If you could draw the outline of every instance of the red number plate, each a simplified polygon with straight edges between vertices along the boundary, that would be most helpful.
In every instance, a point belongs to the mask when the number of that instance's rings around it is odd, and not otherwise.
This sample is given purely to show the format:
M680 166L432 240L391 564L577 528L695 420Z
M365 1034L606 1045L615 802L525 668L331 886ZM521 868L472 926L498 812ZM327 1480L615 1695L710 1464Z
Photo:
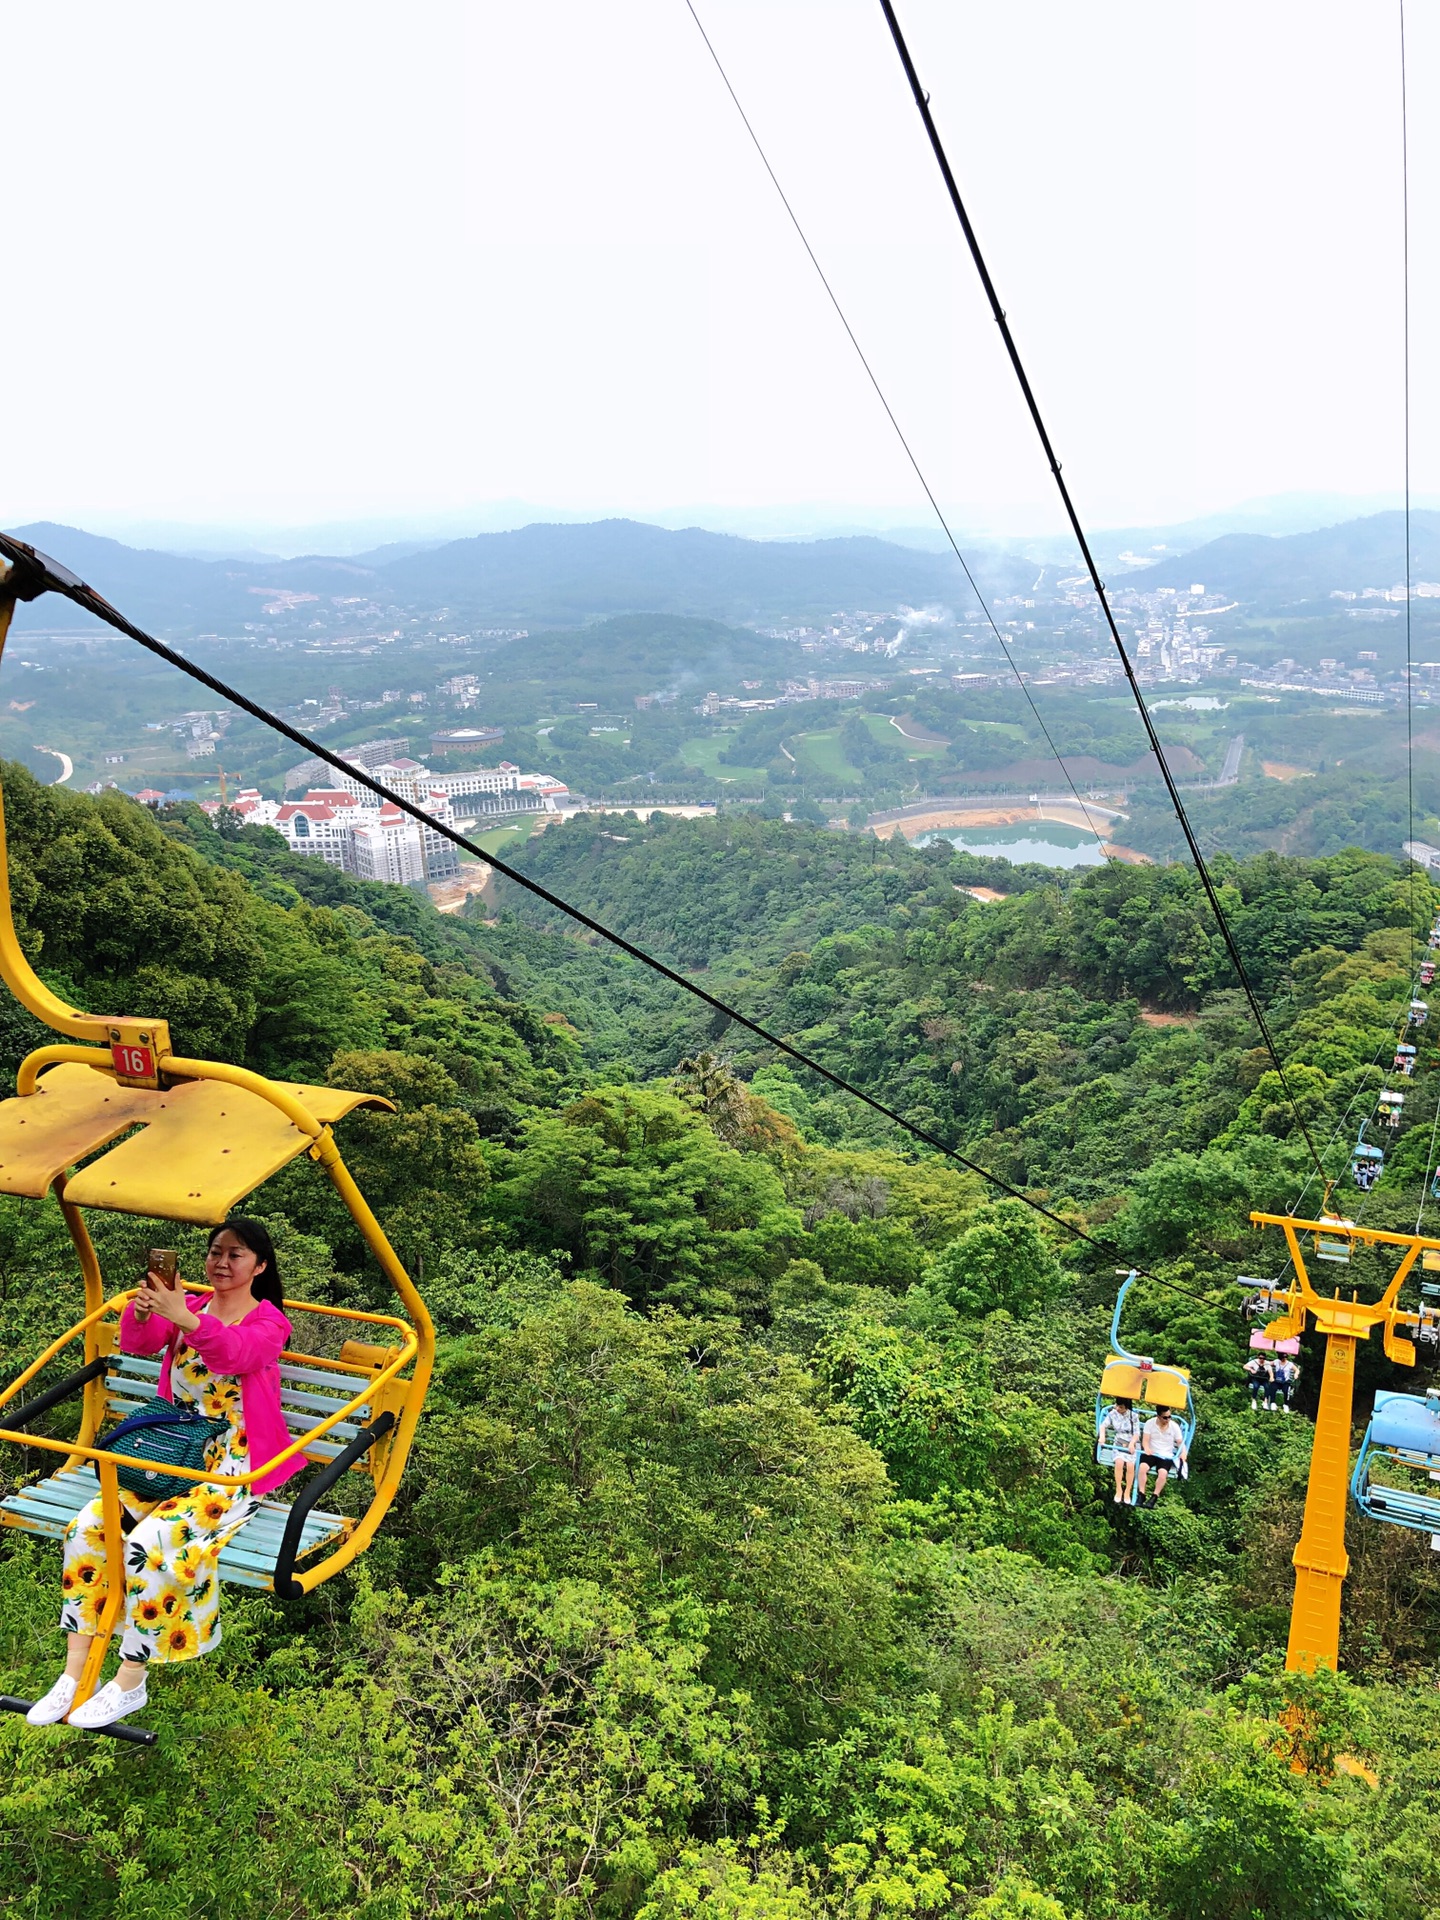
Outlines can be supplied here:
M154 1057L151 1048L134 1045L117 1045L111 1047L113 1065L117 1075L126 1079L155 1079Z

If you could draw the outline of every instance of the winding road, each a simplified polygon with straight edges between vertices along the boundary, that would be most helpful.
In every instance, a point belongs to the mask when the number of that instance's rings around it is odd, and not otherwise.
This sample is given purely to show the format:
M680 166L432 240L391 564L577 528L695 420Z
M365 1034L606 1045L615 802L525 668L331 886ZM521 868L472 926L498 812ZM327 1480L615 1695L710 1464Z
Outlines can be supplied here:
M71 757L62 751L37 744L31 750L51 755L61 762L62 770L56 780L50 784L59 785L68 782L73 775L74 767Z

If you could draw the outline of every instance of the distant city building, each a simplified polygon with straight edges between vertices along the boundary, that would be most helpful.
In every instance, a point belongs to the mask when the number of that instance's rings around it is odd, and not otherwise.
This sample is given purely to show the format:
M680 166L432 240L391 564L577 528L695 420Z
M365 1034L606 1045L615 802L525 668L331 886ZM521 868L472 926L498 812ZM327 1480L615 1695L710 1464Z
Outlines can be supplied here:
M274 824L284 834L294 853L325 859L326 863L345 871L354 871L352 836L358 804L350 793L318 791L299 802L286 803L278 809Z
M464 811L490 815L541 810L555 811L570 796L566 784L543 775L525 775L514 763L502 762L497 768L478 768L456 773L437 774L409 758L399 758L370 768L377 779L401 798L427 806L433 796L442 796L452 802L466 798L478 803ZM336 783L364 799L370 792L360 781L340 775Z
M229 809L239 816L245 825L274 825L280 809L275 802L264 800L258 788L241 788L232 800L228 802ZM208 811L220 811L222 803L202 803Z
M436 825L421 822L389 801L376 804L376 797L358 776L339 774L330 787L310 789L302 798L276 807L248 788L236 796L235 809L247 822L274 824L296 854L320 858L355 877L408 885L427 880L452 880L459 875L458 849L440 828L456 828L456 799L468 800L466 812L495 817L534 811L554 812L570 797L567 785L546 775L525 775L513 764L449 775L436 774L404 755L365 769L398 798L422 809Z
M387 803L378 809L356 809L364 815L350 830L352 871L357 878L403 885L422 883L427 877L425 853L420 825L396 807Z
M459 878L459 853L453 842L433 827L413 822L420 836L425 875L432 880L447 880ZM418 803L439 823L453 829L455 825L453 806L448 793L435 787L433 783Z
M499 744L504 739L504 728L490 726L472 726L439 730L430 734L429 743L432 754L443 755L453 752L476 751Z
M408 753L410 745L409 736L392 736L368 741L345 749L343 756L349 765L370 769L381 762ZM285 777L286 790L309 787L314 781L327 779L332 774L328 762L312 757L287 770Z

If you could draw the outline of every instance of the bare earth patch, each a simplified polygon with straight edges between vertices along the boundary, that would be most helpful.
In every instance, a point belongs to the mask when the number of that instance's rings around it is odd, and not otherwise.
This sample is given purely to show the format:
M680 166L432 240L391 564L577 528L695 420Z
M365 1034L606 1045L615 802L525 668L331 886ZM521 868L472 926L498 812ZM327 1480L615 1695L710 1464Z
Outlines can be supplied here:
M1287 782L1302 778L1314 777L1311 770L1276 761L1262 761L1262 771L1266 777L1280 781Z

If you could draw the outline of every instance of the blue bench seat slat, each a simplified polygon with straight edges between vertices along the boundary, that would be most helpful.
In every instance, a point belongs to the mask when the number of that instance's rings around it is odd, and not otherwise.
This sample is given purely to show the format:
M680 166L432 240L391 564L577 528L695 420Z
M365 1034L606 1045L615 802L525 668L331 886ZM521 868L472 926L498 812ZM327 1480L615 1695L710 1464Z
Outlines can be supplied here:
M1365 1504L1372 1509L1419 1522L1436 1531L1440 1531L1440 1499L1408 1490L1382 1486L1372 1482L1367 1492Z
M354 1397L367 1383L367 1377L287 1364L283 1361L279 1364L282 1392L298 1391L302 1388L317 1387L345 1402ZM116 1352L109 1356L109 1371L112 1378L121 1373L158 1381L162 1370L161 1361Z
M325 1416L335 1413L348 1402L339 1398L310 1393L281 1385L281 1406L287 1413L312 1412ZM123 1372L112 1372L107 1379L107 1391L112 1403L119 1404L119 1396L134 1400L158 1398L158 1377L132 1377ZM368 1416L368 1407L362 1406L351 1418L361 1420ZM349 1430L351 1437L358 1428L352 1425Z
M5 1510L18 1513L23 1511L27 1518L54 1524L58 1534L84 1502L66 1503L61 1496L41 1497L28 1489L4 1502Z
M91 1469L82 1469L75 1472L60 1474L22 1489L3 1504L8 1508L19 1502L38 1501L68 1518L98 1492L98 1481ZM289 1516L289 1507L280 1502L265 1499L248 1526L282 1529ZM306 1533L323 1531L335 1517L321 1513L308 1516L305 1527Z
M91 1468L62 1474L22 1489L0 1503L0 1510L27 1530L58 1538L76 1512L97 1494L99 1484ZM219 1570L222 1581L268 1590L290 1510L282 1503L265 1500L258 1511L220 1552ZM348 1523L339 1515L315 1512L308 1516L302 1531L300 1553L306 1555L344 1535Z
M341 1450L341 1444L354 1438L360 1429L352 1422L340 1422L326 1431L326 1436L312 1445L307 1451L332 1457ZM127 1417L132 1413L150 1410L155 1397L145 1401L112 1397L109 1402L111 1412ZM285 1413L287 1426L292 1436L297 1438L310 1431L316 1423L313 1418L281 1409Z
M352 1397L367 1383L367 1375L325 1371L317 1368L299 1366L282 1361L278 1364L282 1382L293 1381L322 1386L330 1391L342 1393L345 1399Z
M5 1510L38 1523L33 1530L51 1532L57 1538L85 1501L77 1499L70 1501L58 1496L51 1500L37 1499L31 1489L4 1502ZM268 1549L272 1566L284 1532L286 1515L283 1510L273 1515L263 1512L253 1517L243 1530L247 1547ZM306 1549L330 1535L334 1516L310 1516L302 1531L302 1542Z

